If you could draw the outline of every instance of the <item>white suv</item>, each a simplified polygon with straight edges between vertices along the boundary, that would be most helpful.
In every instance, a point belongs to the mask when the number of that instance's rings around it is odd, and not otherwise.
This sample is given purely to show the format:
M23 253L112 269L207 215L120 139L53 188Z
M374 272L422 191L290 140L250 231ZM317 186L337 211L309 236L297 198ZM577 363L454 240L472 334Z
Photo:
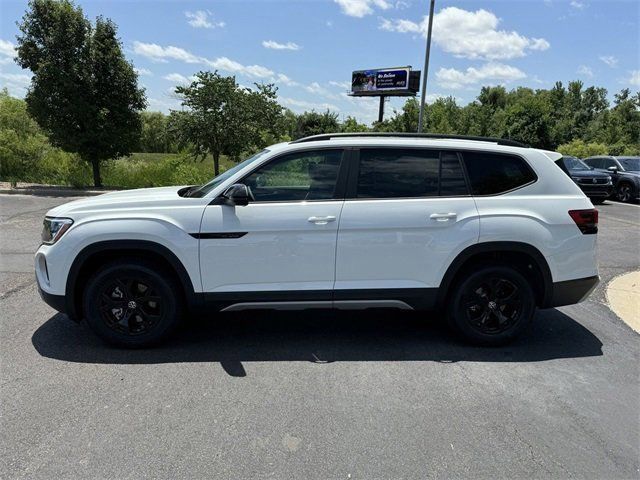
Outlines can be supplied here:
M581 302L597 285L596 239L598 212L571 179L553 162L562 155L530 148L509 140L404 134L331 134L271 146L201 186L156 188L116 192L72 202L52 209L44 220L43 243L35 255L36 274L42 297L50 305L74 319L84 318L97 335L110 342L125 346L146 346L168 337L186 312L206 313L258 309L334 308L339 309L392 308L408 310L441 310L460 335L475 343L497 345L514 339L529 323L537 309Z

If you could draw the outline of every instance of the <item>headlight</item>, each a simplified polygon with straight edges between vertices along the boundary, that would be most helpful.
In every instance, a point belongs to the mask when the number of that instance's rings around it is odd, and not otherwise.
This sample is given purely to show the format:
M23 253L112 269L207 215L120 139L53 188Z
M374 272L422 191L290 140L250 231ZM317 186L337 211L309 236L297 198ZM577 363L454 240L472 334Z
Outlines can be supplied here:
M43 243L49 245L53 244L58 241L71 226L73 224L73 220L68 218L57 218L45 217L43 224L43 229L41 238Z

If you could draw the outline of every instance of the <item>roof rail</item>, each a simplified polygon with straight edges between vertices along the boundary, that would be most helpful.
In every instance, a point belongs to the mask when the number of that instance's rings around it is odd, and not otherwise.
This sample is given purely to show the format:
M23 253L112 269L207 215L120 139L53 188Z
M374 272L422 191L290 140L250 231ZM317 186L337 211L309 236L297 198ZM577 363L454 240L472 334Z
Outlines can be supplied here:
M298 139L290 142L291 144L330 140L336 138L378 137L385 138L392 138L396 137L403 138L447 139L466 140L488 142L495 143L499 145L529 148L529 145L514 140L491 137L473 136L446 134L429 133L387 132L362 132L358 133L332 133L315 135Z

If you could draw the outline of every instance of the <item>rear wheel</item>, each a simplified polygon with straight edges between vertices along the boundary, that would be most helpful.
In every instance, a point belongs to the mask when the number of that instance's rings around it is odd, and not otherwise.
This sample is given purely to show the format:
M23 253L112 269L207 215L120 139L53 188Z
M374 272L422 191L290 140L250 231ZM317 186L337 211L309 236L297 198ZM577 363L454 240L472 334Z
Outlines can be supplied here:
M532 287L520 272L508 266L485 266L479 268L459 281L455 286L448 307L449 324L469 342L480 345L497 346L511 342L521 334L530 323L535 312L535 296Z
M634 191L633 185L629 183L625 182L620 182L616 189L616 197L619 201L624 202L628 202L633 199Z
M144 261L130 259L112 262L99 269L89 280L83 296L84 315L91 329L101 338L109 343L130 348L146 347L156 344L168 337L178 324L181 318L182 306L178 293L179 287L169 272L159 270L151 264Z

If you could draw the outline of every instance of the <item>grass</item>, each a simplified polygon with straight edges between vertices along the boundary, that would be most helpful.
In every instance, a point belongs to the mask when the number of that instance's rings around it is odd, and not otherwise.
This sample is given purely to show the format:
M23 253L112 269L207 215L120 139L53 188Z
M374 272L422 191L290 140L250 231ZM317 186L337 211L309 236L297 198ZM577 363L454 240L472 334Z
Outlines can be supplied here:
M133 188L141 188L172 185L197 184L205 183L214 177L213 159L209 157L201 161L195 160L190 156L182 154L140 153L135 153L130 156L107 163L102 170L103 184L108 187ZM220 163L220 168L223 172L235 164L226 157L222 157Z

